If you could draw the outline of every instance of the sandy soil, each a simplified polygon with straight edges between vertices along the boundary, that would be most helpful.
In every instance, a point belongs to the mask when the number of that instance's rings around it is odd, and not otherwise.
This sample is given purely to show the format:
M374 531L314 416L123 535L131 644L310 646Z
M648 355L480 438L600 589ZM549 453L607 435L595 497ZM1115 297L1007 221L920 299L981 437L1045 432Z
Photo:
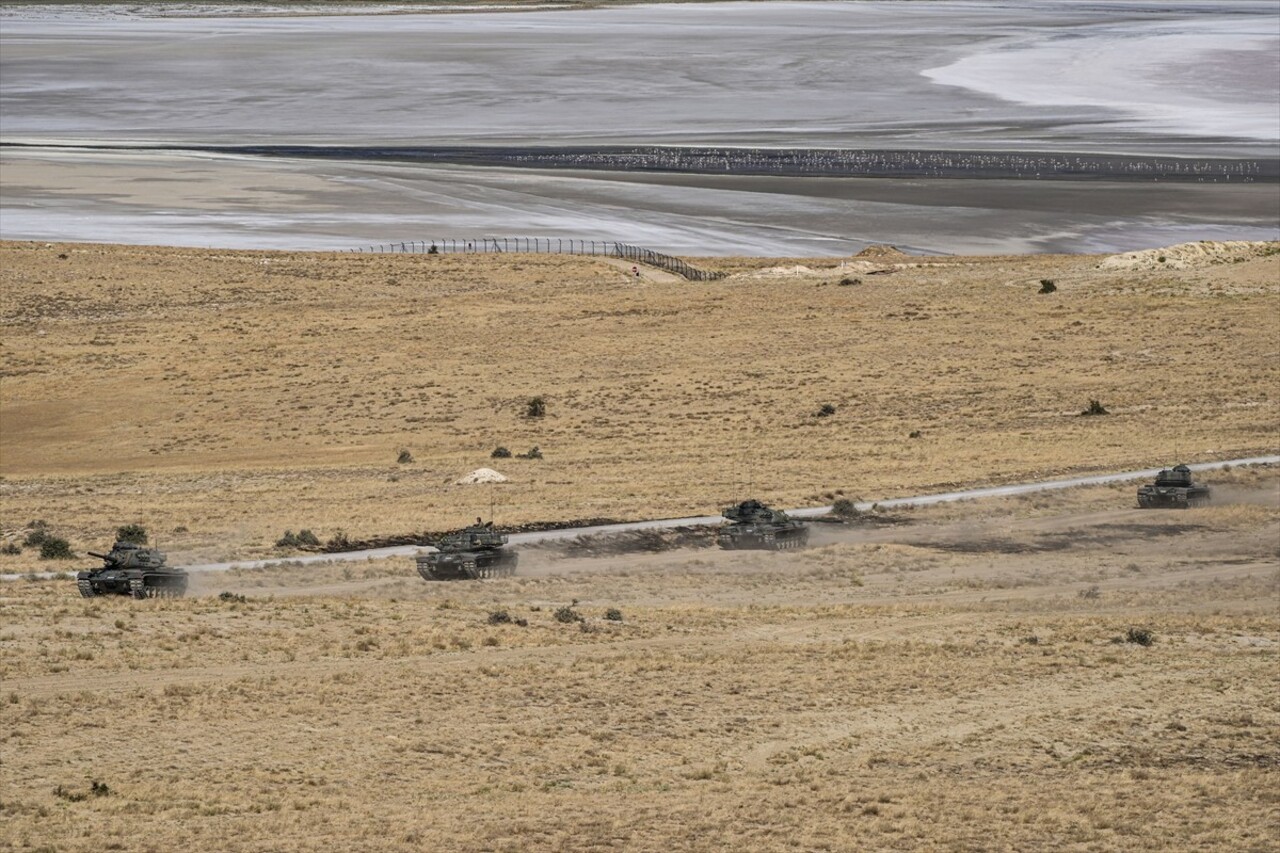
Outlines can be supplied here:
M210 575L196 597L175 601L81 600L66 580L0 585L0 738L6 762L0 781L0 843L16 849L559 850L1268 850L1280 839L1278 680L1280 477L1274 468L1220 474L1218 503L1205 509L1166 512L1130 510L1131 488L1116 486L915 510L890 525L828 529L817 548L776 555L704 550L570 560L548 549L525 553L520 577L481 583L426 584L405 559L307 570L281 568ZM583 621L558 622L553 615L568 605ZM491 621L499 611L527 625ZM1151 646L1125 641L1151 631Z

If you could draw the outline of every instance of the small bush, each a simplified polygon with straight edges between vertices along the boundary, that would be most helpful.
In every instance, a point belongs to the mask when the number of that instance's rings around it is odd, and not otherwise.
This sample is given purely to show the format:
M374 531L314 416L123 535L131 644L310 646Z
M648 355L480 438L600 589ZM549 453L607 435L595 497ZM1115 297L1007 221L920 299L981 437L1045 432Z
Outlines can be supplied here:
M488 623L492 625L505 624L510 624L513 620L509 613L505 610L498 610L490 613L488 617Z
M22 553L22 549L16 542L10 541L6 541L3 546L0 546L0 554L11 555L17 555Z
M816 416L820 418L829 417L837 413L836 406L825 402L820 408L816 414Z
M127 542L142 545L146 545L148 541L148 535L144 526L135 523L125 525L117 528L116 533L116 541Z
M290 548L297 547L299 543L298 538L292 531L286 530L282 536L275 542L275 547L280 548Z
M329 551L341 551L352 550L351 542L347 535L344 531L339 530L325 543L324 548Z
M1039 294L1047 294L1055 292L1057 289L1055 281L1051 279L1040 279L1040 287Z
M512 454L510 450L503 446L498 446L491 452L491 458L511 458Z
M856 278L844 277L838 282L839 286L851 286L860 285L862 282L860 278Z
M841 497L833 502L832 509L832 514L840 518L848 520L858 518L861 514L854 501L846 497Z
M437 245L433 243L428 249L427 254L434 255L439 254L439 249Z
M543 397L537 396L529 400L526 405L525 417L534 418L541 418L545 416L546 412L546 403Z
M615 622L623 622L623 614L618 608L609 608L604 615L605 620Z
M47 535L43 539L40 545L40 559L44 560L57 559L74 559L75 555L71 549L67 540L57 536Z
M1127 631L1125 637L1125 642L1137 644L1144 647L1149 647L1154 643L1155 639L1153 632L1147 629L1143 628L1130 627Z
M247 599L245 595L233 593L228 591L222 591L218 597L220 601L231 603L246 603Z
M583 617L571 606L561 606L554 613L554 619L558 622L566 624L583 621Z
M90 793L94 796L100 797L105 796L109 796L112 792L108 785L105 783L95 780L91 782Z
M297 539L299 545L310 547L319 547L321 543L316 535L310 529L303 529L298 532Z
M1157 259L1158 263L1164 264L1167 260L1166 256L1162 255L1160 255Z
M1081 599L1094 600L1101 598L1101 593L1099 588L1096 584L1091 586L1080 590L1079 589L1078 594Z
M1088 407L1081 412L1081 416L1091 416L1108 415L1109 412L1098 399L1091 399Z
M45 528L42 526L31 530L26 534L23 543L26 547L35 548L39 548L43 543L49 534Z
M411 452L407 449L402 449L399 453L397 460L397 464L409 464L415 461Z
M923 433L919 430L914 430L909 433L909 438L914 439L918 439L922 437Z
M525 453L519 454L517 458L526 459L542 459L543 455L538 446L535 446Z

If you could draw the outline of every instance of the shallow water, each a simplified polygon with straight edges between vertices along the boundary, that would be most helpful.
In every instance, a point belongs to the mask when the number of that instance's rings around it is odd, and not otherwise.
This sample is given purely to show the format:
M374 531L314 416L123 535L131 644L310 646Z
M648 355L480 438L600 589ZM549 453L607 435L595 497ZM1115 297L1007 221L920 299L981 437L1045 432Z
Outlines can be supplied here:
M6 7L0 15L0 138L6 141L389 145L621 143L1017 149L1275 157L1280 124L1274 3L1046 2L1042 3L888 2L678 4L548 12L262 17L139 14L136 7ZM614 239L681 253L840 254L877 241L942 252L1128 249L1210 237L1265 239L1280 236L1280 203L1263 189L1100 185L1093 193L1049 183L976 181L962 191L931 181L795 180L760 183L396 165L5 149L0 157L0 237L325 249L385 241L498 234Z

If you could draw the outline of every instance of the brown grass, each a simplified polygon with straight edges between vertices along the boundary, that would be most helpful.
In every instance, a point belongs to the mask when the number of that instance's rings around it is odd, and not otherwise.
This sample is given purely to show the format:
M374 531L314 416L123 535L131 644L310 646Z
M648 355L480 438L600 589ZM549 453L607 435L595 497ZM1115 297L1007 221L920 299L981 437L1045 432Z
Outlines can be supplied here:
M703 259L736 275L714 284L636 283L605 262L558 256L357 256L8 242L0 244L0 473L0 507L7 530L44 517L79 550L106 545L118 523L141 522L184 560L264 554L286 528L362 536L457 526L496 505L502 523L603 516L629 518L708 512L750 493L785 506L824 502L838 494L884 497L980 484L1274 450L1278 256L1193 270L1106 272L1090 257L914 259L848 287L830 260ZM498 468L513 481L499 487L449 486L459 475L484 464ZM543 460L489 460L498 444L520 453L538 444ZM525 404L535 394L547 398L547 417L525 418ZM0 571L36 568L28 556L0 558ZM1096 397L1112 415L1080 419L1078 412ZM801 264L812 273L758 276L760 270ZM1057 294L1037 294L1044 277L1057 281ZM400 449L411 450L415 463L396 464ZM823 403L837 407L835 416L814 417Z
M817 549L785 554L702 551L562 560L540 553L525 575L486 583L426 584L405 560L205 575L200 596L180 600L78 599L68 581L0 584L0 752L0 847L68 850L638 850L1267 850L1276 843L1280 718L1275 661L1280 639L1275 541L1280 534L1275 470L1223 474L1242 501L1183 513L1129 510L1130 488L1110 487L916 510L898 527L841 529ZM999 536L1035 547L1064 532L1067 545L1016 552L981 547ZM553 611L574 601L586 625L556 622ZM1131 626L1153 631L1148 648L1121 641ZM529 625L489 624L498 609Z

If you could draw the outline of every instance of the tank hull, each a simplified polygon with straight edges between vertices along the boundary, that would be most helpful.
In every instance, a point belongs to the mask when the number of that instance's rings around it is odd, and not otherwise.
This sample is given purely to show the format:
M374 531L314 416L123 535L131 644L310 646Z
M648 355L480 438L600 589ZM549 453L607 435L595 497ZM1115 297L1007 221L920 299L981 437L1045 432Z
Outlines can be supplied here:
M518 557L515 552L502 550L484 550L482 551L442 552L420 555L416 558L417 571L425 581L473 580L513 576L516 572Z
M1174 487L1164 487L1152 485L1144 485L1138 489L1137 500L1140 508L1179 508L1184 509L1205 506L1210 502L1211 490L1208 486Z
M184 596L188 585L188 576L186 570L166 568L160 569L104 569L78 572L76 579L78 589L83 598L111 595L125 595L136 599L157 598L174 598Z
M724 526L717 533L717 543L720 548L726 550L789 550L802 548L807 545L809 532L807 526L798 522L792 522L784 525L751 524L747 525L735 524Z

